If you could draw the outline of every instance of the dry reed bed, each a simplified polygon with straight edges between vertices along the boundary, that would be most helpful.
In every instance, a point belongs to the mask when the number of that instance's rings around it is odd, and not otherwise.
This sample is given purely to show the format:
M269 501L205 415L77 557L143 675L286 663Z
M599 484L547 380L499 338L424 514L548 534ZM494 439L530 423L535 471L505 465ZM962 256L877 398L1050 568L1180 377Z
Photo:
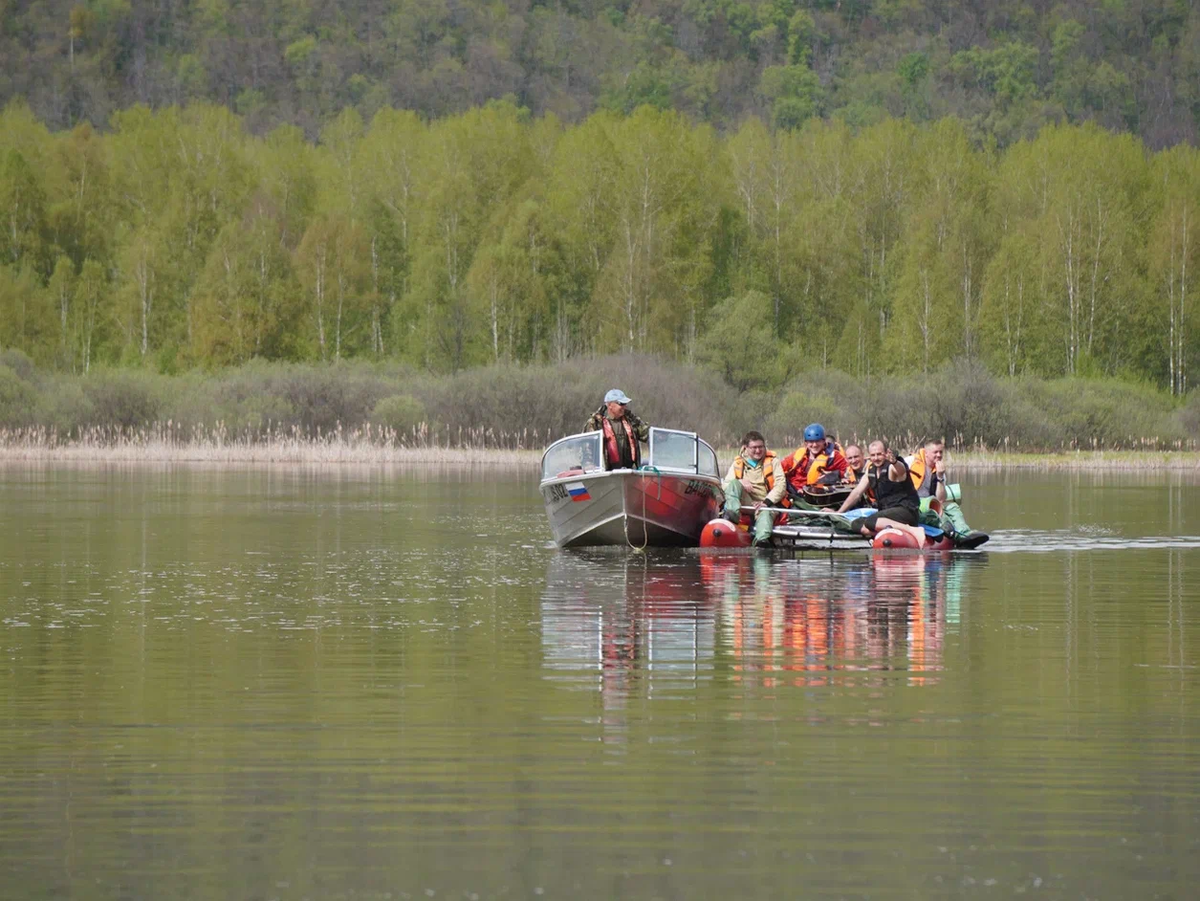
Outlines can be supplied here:
M183 434L168 424L144 429L90 428L77 438L64 439L45 429L0 430L0 460L95 462L180 462L320 464L407 464L432 465L484 463L515 466L536 465L541 453L507 445L487 431L460 433L456 444L438 445L419 433L404 436L391 429L371 427L346 431L339 428L329 434L307 437L297 428L282 432L270 431L229 436L222 427Z
M542 448L523 446L533 436L496 434L489 430L461 430L457 435L437 436L447 444L436 443L422 430L401 434L391 429L368 426L352 430L336 429L329 434L306 437L300 430L249 432L231 436L221 427L184 433L170 424L143 429L93 428L67 441L44 429L0 430L0 461L266 463L316 465L363 464L447 465L536 466ZM999 470L1200 470L1200 452L1189 450L1071 450L1052 452L991 451L978 446L950 452L955 469L978 471ZM726 464L737 451L727 446L718 452Z

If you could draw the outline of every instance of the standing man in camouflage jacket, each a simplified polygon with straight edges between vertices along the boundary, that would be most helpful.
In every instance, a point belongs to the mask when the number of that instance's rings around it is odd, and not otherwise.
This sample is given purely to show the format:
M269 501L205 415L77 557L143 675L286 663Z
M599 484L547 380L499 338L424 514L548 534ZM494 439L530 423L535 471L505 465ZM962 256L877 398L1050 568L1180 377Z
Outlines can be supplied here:
M587 421L583 431L600 431L604 432L605 469L637 468L641 462L640 442L648 442L650 427L627 408L632 401L622 390L613 388L606 393L603 404Z

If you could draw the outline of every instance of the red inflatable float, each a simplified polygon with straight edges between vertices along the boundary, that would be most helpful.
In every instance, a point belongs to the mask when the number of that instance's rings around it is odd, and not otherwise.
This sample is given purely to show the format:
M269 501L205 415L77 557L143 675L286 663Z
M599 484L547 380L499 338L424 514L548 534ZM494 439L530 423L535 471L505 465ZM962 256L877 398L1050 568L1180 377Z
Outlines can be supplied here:
M886 549L895 550L901 549L922 550L948 550L953 549L954 543L945 533L939 538L928 537L923 548L919 548L916 540L911 534L896 529L886 528L876 534L872 541L873 548L882 550Z
M719 518L708 522L702 531L700 538L700 547L705 548L741 548L750 546L753 537L748 530L737 526L725 519Z

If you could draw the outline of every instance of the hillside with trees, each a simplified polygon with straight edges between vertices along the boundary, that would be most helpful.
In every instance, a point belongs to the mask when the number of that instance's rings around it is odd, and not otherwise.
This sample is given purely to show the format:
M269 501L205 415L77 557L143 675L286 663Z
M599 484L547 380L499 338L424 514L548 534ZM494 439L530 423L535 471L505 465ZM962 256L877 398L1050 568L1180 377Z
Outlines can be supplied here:
M994 139L1000 147L1035 135L1046 124L1088 122L1137 135L1153 150L1197 140L1200 117L1200 4L1193 0L970 0L645 0L638 2L483 0L263 0L254 3L105 0L3 0L0 4L0 106L23 97L39 119L57 131L86 122L105 128L113 114L137 104L160 108L202 101L222 105L243 117L251 133L265 135L281 124L298 125L311 140L344 109L353 108L367 122L385 108L409 109L428 119L459 115L490 100L506 99L540 117L548 113L571 125L603 110L627 114L643 105L672 110L730 132L751 114L774 127L795 128L811 117L838 118L856 128L895 118L927 123L951 116L963 120L972 142Z

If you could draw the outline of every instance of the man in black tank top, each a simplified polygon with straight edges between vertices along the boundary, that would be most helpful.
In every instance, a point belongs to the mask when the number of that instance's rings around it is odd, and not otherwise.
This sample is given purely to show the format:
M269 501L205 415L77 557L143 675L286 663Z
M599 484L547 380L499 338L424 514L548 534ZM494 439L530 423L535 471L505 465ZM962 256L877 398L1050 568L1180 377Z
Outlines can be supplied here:
M926 538L924 530L919 526L920 498L913 484L905 461L890 450L885 442L877 440L869 444L868 453L870 462L865 473L837 512L842 513L853 508L869 488L874 494L877 512L858 521L863 535L869 539L884 528L894 528L912 535L920 548L924 546Z

